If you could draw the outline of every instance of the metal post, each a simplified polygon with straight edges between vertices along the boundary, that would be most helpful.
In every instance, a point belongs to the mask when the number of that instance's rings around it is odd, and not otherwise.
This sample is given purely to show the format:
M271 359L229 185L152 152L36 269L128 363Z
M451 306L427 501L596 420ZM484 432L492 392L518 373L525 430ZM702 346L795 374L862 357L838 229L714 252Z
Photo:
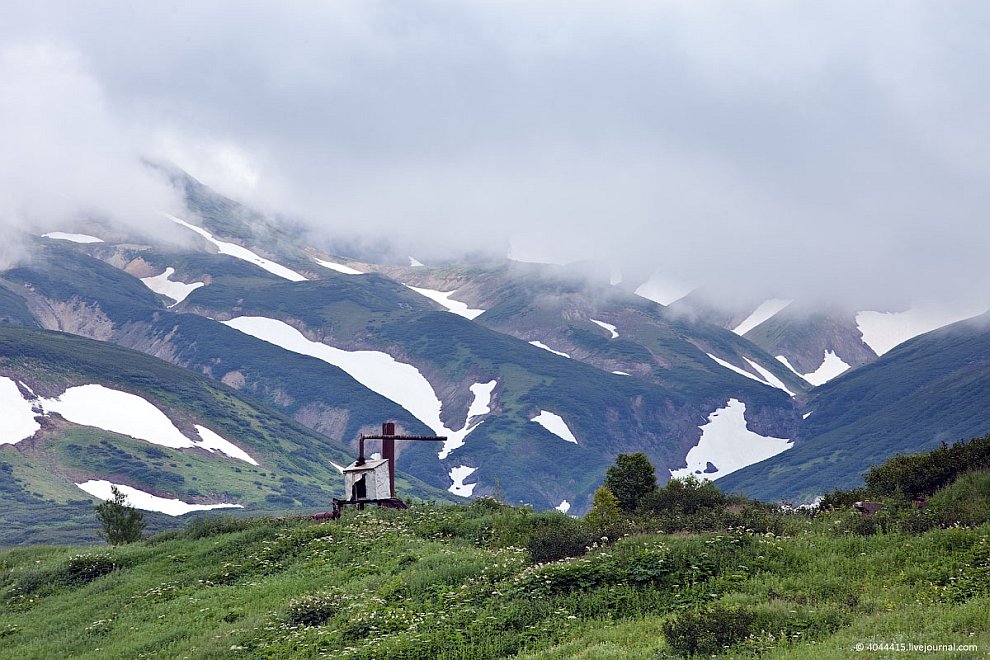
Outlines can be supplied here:
M390 497L395 498L395 424L391 422L382 423L382 456L388 463L389 475Z

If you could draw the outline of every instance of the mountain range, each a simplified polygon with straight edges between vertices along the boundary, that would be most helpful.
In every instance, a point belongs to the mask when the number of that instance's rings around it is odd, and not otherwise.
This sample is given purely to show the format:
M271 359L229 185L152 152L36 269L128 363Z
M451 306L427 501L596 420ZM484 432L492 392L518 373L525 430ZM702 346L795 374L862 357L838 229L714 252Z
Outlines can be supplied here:
M642 450L655 465L659 479L694 474L750 496L806 503L831 488L856 484L867 467L896 454L990 431L983 403L990 333L985 317L957 323L984 310L856 310L774 298L727 302L704 290L665 300L645 283L621 283L594 264L551 265L482 258L424 265L412 255L405 262L363 253L344 255L330 239L225 198L177 169L159 168L185 196L186 210L149 219L143 231L92 220L25 238L28 255L0 274L0 414L21 421L0 431L0 493L21 525L7 537L31 538L29 521L44 507L81 514L83 503L105 494L91 483L124 485L150 509L165 510L154 498L202 506L222 504L267 511L317 511L342 489L338 468L353 459L357 437L393 420L404 433L446 435L444 444L411 443L398 449L401 495L451 499L487 495L570 512L583 512L617 454ZM206 447L201 427L228 443L254 462ZM91 394L91 417L70 414L68 405L81 389ZM173 427L173 447L141 435L156 424ZM134 427L114 426L116 418L137 417Z

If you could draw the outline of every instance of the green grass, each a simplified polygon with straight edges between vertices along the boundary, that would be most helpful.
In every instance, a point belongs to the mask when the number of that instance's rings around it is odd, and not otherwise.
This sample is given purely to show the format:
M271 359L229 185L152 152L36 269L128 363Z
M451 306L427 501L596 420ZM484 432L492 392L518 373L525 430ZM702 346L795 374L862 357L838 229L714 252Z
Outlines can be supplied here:
M476 658L518 656L529 658L652 658L673 655L667 632L698 622L707 629L725 628L727 611L764 625L721 651L724 657L843 658L860 642L975 644L990 650L985 613L990 603L990 527L937 529L915 535L901 533L860 536L846 532L846 512L791 520L789 537L743 530L693 535L638 534L574 559L532 565L523 545L526 527L538 514L477 503L470 506L419 506L407 511L351 511L340 521L206 519L187 528L123 547L32 547L0 553L0 656L24 658L71 657L242 657Z

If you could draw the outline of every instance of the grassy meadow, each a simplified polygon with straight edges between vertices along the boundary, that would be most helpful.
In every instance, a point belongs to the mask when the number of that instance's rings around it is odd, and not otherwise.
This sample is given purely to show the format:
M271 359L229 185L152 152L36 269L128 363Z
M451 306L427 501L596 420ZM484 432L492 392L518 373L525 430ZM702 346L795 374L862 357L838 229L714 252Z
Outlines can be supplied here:
M728 527L722 531L654 533L645 518L627 522L623 537L615 543L591 542L588 550L567 548L582 523L558 513L535 513L486 499L464 506L418 505L407 511L349 511L342 520L199 518L182 530L163 533L120 547L23 547L0 553L0 657L189 658L251 657L470 658L517 656L528 658L655 658L690 654L782 658L850 657L857 643L976 645L980 650L941 654L945 657L983 657L990 648L990 526L933 528L924 532L864 530L858 513L842 510L811 517L801 513L767 514L758 527ZM866 652L867 657L921 657L911 652ZM579 554L540 562L532 558Z

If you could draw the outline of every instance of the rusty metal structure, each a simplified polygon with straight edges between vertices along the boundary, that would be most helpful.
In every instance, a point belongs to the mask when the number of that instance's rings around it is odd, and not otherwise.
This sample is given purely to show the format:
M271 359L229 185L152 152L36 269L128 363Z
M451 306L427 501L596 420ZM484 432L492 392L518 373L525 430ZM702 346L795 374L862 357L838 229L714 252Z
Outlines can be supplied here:
M329 514L319 514L334 519L340 518L343 506L352 505L362 510L365 505L372 504L388 508L404 509L408 506L395 495L395 441L446 441L446 436L416 436L395 434L395 422L384 422L381 435L359 435L359 455L353 463L343 469L345 484L345 499L333 498L333 508ZM381 440L381 459L368 459L365 455L365 443L369 440Z

